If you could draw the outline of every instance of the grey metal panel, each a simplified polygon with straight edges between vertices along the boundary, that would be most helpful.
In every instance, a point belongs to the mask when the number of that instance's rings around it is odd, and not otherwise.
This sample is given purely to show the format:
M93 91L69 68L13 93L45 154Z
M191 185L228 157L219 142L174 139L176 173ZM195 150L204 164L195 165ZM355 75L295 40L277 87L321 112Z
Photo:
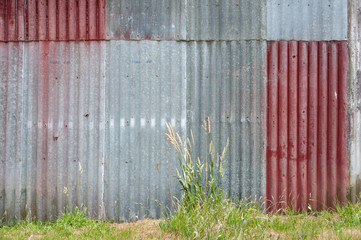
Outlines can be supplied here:
M266 0L248 0L244 1L234 0L187 0L187 40L240 40L265 39L266 37L267 15L266 4Z
M106 35L107 39L121 39L130 40L128 39L139 40L144 39L151 40L177 40L186 38L186 13L185 8L186 0L179 0L175 1L171 0L110 0L106 2Z
M0 214L7 220L30 218L36 216L39 220L51 219L63 211L67 202L71 208L82 203L88 207L90 215L94 217L101 215L99 207L102 203L102 195L101 178L104 142L104 87L104 64L105 42L31 42L27 43L0 43L0 71L3 76L0 87L0 95L2 110L0 114L1 130L1 169ZM68 197L63 193L64 187L69 188ZM79 162L84 170L79 173Z
M265 39L266 35L267 12L266 7L266 0L249 0L245 1L233 0L181 0L177 1L167 0L123 0L119 1L111 0L106 3L106 23L107 39L142 40L236 40Z
M356 198L359 197L361 192L361 33L360 29L361 25L359 21L361 14L361 5L360 1L356 1L348 0L349 8L349 18L348 32L349 40L348 44L349 48L350 65L349 70L350 83L349 88L349 110L350 134L348 140L350 151L350 167L349 171L350 177L350 199L354 201L360 200Z
M179 187L175 178L178 161L175 157L175 153L170 149L165 133L167 132L165 123L169 122L184 140L186 131L186 43L182 42L130 41L111 41L107 44L106 85L106 126L105 185L105 195L106 214L108 218L125 220L137 216L141 217L145 214L158 218L162 216L161 208L171 207L172 196L180 197ZM149 209L153 215L149 214L145 209ZM160 207L156 202L162 203Z
M299 0L267 0L267 40L305 40L309 41L314 40L347 40L347 0L329 0L321 1Z
M24 161L22 161L21 146L21 138L23 130L21 124L23 115L21 110L22 106L21 92L23 87L22 74L22 59L23 51L22 44L18 43L12 43L5 46L4 48L4 44L0 44L0 71L1 77L0 84L0 102L1 106L0 117L0 127L1 125L0 138L1 143L0 152L1 159L0 178L0 216L8 220L7 216L18 216L23 211L18 203L23 202L23 189L18 187L19 183L24 182Z
M230 142L229 150L226 156L224 186L230 197L235 197L265 196L265 162L266 156L265 152L266 134L265 122L266 114L266 53L267 49L265 41L236 41L224 42L196 42L188 44L187 51L187 127L188 133L192 128L199 155L204 158L205 147L204 133L201 126L206 117L210 117L211 126L215 149L219 153L221 153L228 137Z

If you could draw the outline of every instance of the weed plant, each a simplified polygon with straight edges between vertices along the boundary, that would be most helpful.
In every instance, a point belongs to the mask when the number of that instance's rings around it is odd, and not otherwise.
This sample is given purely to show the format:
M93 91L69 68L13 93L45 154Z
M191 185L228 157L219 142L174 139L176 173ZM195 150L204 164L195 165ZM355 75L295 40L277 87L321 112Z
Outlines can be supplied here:
M181 204L182 205L190 210L196 207L202 206L206 202L215 205L222 203L223 197L221 185L221 181L224 175L223 163L228 147L229 143L228 139L226 145L224 148L222 154L216 154L211 136L211 127L209 117L204 123L203 127L205 135L205 151L204 164L198 156L193 160L195 146L193 134L191 130L191 139L182 140L178 133L175 133L171 125L167 124L168 133L167 134L168 140L176 151L180 167L180 173L177 168L177 179L181 186L181 190L183 193Z

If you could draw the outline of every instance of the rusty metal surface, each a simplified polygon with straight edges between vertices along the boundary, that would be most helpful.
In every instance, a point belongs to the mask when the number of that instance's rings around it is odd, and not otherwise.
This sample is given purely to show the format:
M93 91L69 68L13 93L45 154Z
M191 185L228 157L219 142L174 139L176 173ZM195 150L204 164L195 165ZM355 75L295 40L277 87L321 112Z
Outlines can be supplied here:
M267 40L295 40L316 41L339 40L347 40L347 0L324 0L320 1L298 0L267 0Z
M105 0L14 0L0 0L0 41L23 41L46 40L92 40L105 39Z
M268 46L268 89L267 112L267 189L268 207L273 210L291 205L297 209L307 210L309 204L314 209L334 206L336 200L346 202L347 168L347 145L346 141L347 127L347 99L346 84L347 62L347 42L300 42L294 41L288 42L282 41L280 42L270 42Z

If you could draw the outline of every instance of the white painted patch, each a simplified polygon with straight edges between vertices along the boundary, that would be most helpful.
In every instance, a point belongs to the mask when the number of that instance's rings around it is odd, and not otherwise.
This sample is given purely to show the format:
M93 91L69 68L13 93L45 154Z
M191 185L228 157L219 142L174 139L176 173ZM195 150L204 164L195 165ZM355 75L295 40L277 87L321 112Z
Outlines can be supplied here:
M172 118L174 119L171 119L171 125L174 126L176 125L176 119Z
M155 127L156 123L156 119L154 118L152 118L150 122L151 123L151 127Z
M335 90L335 96L337 100L337 92Z
M181 122L181 127L184 128L186 127L186 119L182 119Z
M120 120L120 127L125 127L125 120L126 119L122 118Z
M110 119L110 127L114 127L114 119Z
M134 127L135 125L135 118L131 118L130 121L130 127Z
M146 123L146 119L145 118L141 118L140 121L140 125L141 127L145 127Z

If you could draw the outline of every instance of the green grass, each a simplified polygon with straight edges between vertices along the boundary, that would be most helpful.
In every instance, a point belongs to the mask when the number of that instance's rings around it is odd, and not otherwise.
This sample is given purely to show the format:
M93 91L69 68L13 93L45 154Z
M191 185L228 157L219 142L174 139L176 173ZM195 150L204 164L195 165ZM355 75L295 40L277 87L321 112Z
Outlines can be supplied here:
M212 202L205 202L193 209L179 205L177 210L162 220L145 220L134 223L118 224L91 219L81 213L80 209L64 214L55 221L43 223L35 221L31 222L19 222L12 225L0 227L0 239L129 239L361 239L361 203L348 204L343 207L338 207L334 210L303 213L297 213L290 211L284 214L266 214L260 206L260 202L243 201L236 204L228 200L216 205Z
M90 239L88 238L97 239L113 239L118 238L119 233L113 231L113 226L109 223L92 219L86 216L85 211L81 208L75 208L74 211L67 211L54 222L40 222L36 221L28 222L17 222L10 226L2 226L0 229L0 239L35 239L39 238L44 239Z
M191 209L180 202L178 209L160 222L160 227L163 231L172 233L179 238L195 239L361 239L361 203L351 204L347 204L342 207L338 207L334 210L327 210L315 212L298 213L291 211L281 214L266 213L261 207L260 202L244 201L237 204L225 199L222 203L215 205L206 201L200 202L198 207Z

